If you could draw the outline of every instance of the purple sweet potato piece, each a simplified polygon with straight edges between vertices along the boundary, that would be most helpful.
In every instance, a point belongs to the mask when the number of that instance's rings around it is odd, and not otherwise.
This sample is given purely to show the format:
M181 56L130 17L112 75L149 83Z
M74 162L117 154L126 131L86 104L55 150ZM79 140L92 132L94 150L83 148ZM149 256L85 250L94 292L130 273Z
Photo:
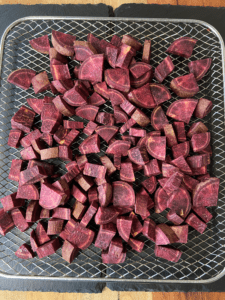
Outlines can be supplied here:
M168 147L171 147L177 144L177 140L172 124L167 124L165 125L164 125L163 129L165 134Z
M72 151L72 149L64 145L61 145L57 148L59 149L58 156L61 159L65 161L72 161L73 156Z
M174 211L170 210L167 214L166 217L168 220L172 222L176 225L181 225L179 224L183 223L184 220L178 215Z
M155 130L159 130L163 131L164 127L169 124L169 122L161 106L156 106L151 115L151 124Z
M98 202L98 195L97 188L98 187L95 186L91 187L88 191L88 200L90 204L93 202Z
M100 106L104 104L105 104L106 101L105 101L103 97L102 97L97 93L95 92L89 97L88 102L89 105Z
M110 145L109 146L106 152L106 154L110 154L116 156L127 156L129 148L130 148L130 142L119 140L117 140Z
M133 90L128 94L128 98L131 93L131 99L129 98L131 101L139 107L148 108L153 108L157 105L156 104L152 95L151 92L149 84L148 83L144 85L143 86Z
M142 232L142 225L141 223L133 211L132 211L129 216L129 217L133 219L132 220L131 235L134 237L138 235L138 234Z
M130 76L130 83L131 87L136 88L138 88L146 84L146 83L150 83L154 75L153 68L151 68L151 70L145 73L145 74L138 78L137 79L135 78L131 75Z
M35 112L31 109L23 105L20 108L14 115L11 120L11 125L16 127L16 129L18 129L27 133L29 133L33 124L34 119L35 115Z
M104 224L100 226L100 228L98 232L98 234L95 241L95 246L101 249L106 250L109 246L111 241L115 235L116 233L116 225L112 223L107 223L109 224Z
M219 184L220 180L219 179L215 177L211 177L211 178L199 183L196 187L193 192L193 206L197 207L202 206L216 206L217 204L219 188Z
M118 130L119 129L115 126L111 126L107 125L105 126L98 126L95 130L97 134L101 137L102 137L108 144L110 140L117 134Z
M66 197L67 199L67 194L54 186L52 184L44 183L41 186L40 197L39 204L44 208L49 209L53 209L59 206L61 202L63 203L65 199Z
M208 131L208 128L200 121L201 122L194 123L191 125L188 131L187 135L190 139L194 134L204 133Z
M156 241L155 240L156 245L165 245L177 242L179 239L171 228L167 225L163 223L159 224L158 224L155 229L155 233Z
M60 80L55 80L51 82L51 83L55 89L56 91L55 95L56 94L59 92L59 93L64 94L66 91L71 89L72 87L73 89L74 84L73 80L72 80L69 78L66 79ZM56 70L52 68L52 71ZM70 75L66 76L66 77L70 77L68 76Z
M75 181L82 187L84 191L88 191L94 184L93 180L90 177L80 174L79 175L75 177Z
M155 212L158 213L162 212L163 211L167 208L167 203L169 199L168 195L167 194L164 190L162 190L164 189L159 187L156 191L154 196L155 206Z
M170 87L175 94L181 98L190 98L192 97L199 92L199 87L197 83L193 73L191 73L189 74L175 78L171 81L170 86Z
M155 222L151 219L145 219L144 222L142 232L143 235L152 241L155 242L155 230L156 226Z
M205 149L210 143L210 132L206 132L202 133L194 134L191 139L191 145L194 152L199 152Z
M104 55L102 54L97 54L89 57L82 63L79 69L78 78L81 80L87 80L93 82L102 82L103 67L104 59ZM91 69L91 73L90 71Z
M84 127L84 123L82 122L73 121L67 120L63 120L63 127L67 129L83 129Z
M44 103L44 99L30 98L25 99L27 100L27 102L32 109L38 114L42 114L41 113Z
M114 155L114 165L118 171L119 169L120 171L121 165L121 155Z
M47 235L45 223L43 221L39 221L35 231L36 239L37 243L39 246L44 244L45 243L50 241L50 237Z
M22 232L26 231L30 226L30 224L26 221L25 216L25 212L20 208L16 208L11 211L11 216L16 227Z
M41 208L38 201L32 200L31 200L28 205L26 212L26 218L25 218L27 222L37 222L35 221L39 220L40 216Z
M83 61L89 57L97 53L96 49L91 45L91 43L84 41L76 41L74 42L74 46L75 54L74 59L79 61Z
M111 256L117 258L117 259L120 258L121 255L123 251L123 245L121 237L114 237L111 242L109 246L108 254L110 258Z
M59 150L58 147L54 147L50 148L44 149L40 151L41 160L45 160L54 158L58 158L59 154Z
M121 38L119 36L115 35L113 35L111 40L110 43L118 48L120 47L121 43Z
M17 129L11 129L9 134L8 141L7 145L11 147L18 148L20 145L20 141L23 136L23 132L21 130Z
M35 152L36 151L39 155L40 153L40 151L46 148L45 145L45 143L39 138L35 139L34 138L31 142L31 144Z
M71 235L69 236L68 241L75 245L80 249L84 250L90 246L90 245L93 241L95 236L95 232L89 229L84 227L80 224L79 223L75 223L74 225L74 229Z
M106 173L106 167L105 167L101 165L94 164L88 163L86 163L83 171L83 174L91 177L104 177Z
M177 167L179 168L179 170L183 172L188 174L192 174L192 171L189 165L185 159L184 156L179 156L179 157L171 161L171 165L172 164Z
M123 94L118 91L113 89L109 89L108 94L109 94L109 98L113 107L117 106L118 105L122 105L124 102L124 106L122 106L123 110L127 112L128 114L131 113L131 109L133 108L132 104L129 109L128 105L129 107L129 102L127 102L127 100Z
M47 209L42 208L40 215L40 219L43 219L48 218L46 219L50 218L50 213L51 211Z
M54 165L53 165L49 163L36 160L29 160L29 162L27 168L31 168L35 166L37 166L42 167L45 171L47 175L53 175L54 171Z
M212 109L213 105L212 101L209 100L204 98L203 98L199 99L199 100L195 110L194 115L197 118L204 118Z
M135 49L130 46L126 44L122 44L120 47L118 55L115 66L124 69L128 69L129 66L132 58L136 55L136 53Z
M103 250L101 254L102 262L104 264L120 264L125 262L126 256L126 248L124 245L123 250L123 252L121 254L119 258L114 257L116 256L109 255L108 250Z
M154 252L156 257L159 257L175 263L178 262L182 254L182 252L180 250L169 247L167 247L155 245L155 249Z
M180 121L184 122L188 124L189 123L195 109L197 105L198 101L196 99L192 99L188 98L190 99L183 99L177 100L170 105L168 109L166 114L170 117L179 121Z
M137 142L137 137L135 137L127 135L122 135L122 140L127 141L131 143L131 145L135 146Z
M68 263L72 263L76 256L78 255L79 249L76 245L72 245L69 241L65 240L62 247L62 258L68 262Z
M116 170L115 166L113 164L109 158L105 155L101 157L100 158L101 162L107 169L107 175L109 176L115 172Z
M12 193L14 194L11 194L0 199L1 202L4 210L6 212L18 207L24 206L25 202L25 201L26 200L22 199L16 197L17 193Z
M103 184L99 186L98 185L97 191L98 189L98 194L99 202L102 207L107 207L111 201L112 199L112 188L111 184L107 183Z
M114 181L113 184L113 205L116 206L122 206L120 207L129 206L134 206L135 202L135 194L133 189L128 183L121 181Z
M207 166L204 166L200 168L192 168L192 176L200 175L204 175L207 174Z
M64 139L67 134L68 134L69 130L65 128L61 125L60 125L57 130L54 134L53 136L54 140L58 143L60 143L60 141Z
M163 177L170 177L179 170L177 167L173 166L170 164L163 162L162 165L162 173Z
M192 206L193 211L206 223L208 223L213 217L211 213L203 206L199 206L199 207Z
M52 218L60 219L65 220L70 220L71 218L71 209L69 208L62 207L58 207L53 210Z
M150 194L154 193L155 190L157 185L156 177L154 176L152 176L147 179L141 182L141 184Z
M74 52L74 43L76 39L76 37L69 34L66 34L58 31L52 30L52 33L51 40L54 47L61 55L68 56L73 56Z
M98 123L110 126L113 126L114 124L114 118L113 114L112 114L105 112L99 112L96 117L96 122L98 122Z
M97 51L99 53L101 52L100 45L100 40L91 33L89 33L87 37L87 42L89 42Z
M39 159L39 154L34 150L32 146L30 146L26 148L21 151L20 153L23 160L26 160Z
M38 129L35 129L35 130L31 132L27 135L21 139L20 144L25 148L29 147L31 145L31 141L34 139L41 138L42 134L41 133Z
M72 116L75 114L74 108L67 104L62 98L62 96L58 95L58 96L54 98L53 102L58 110L65 116L71 117Z
M44 71L40 73L32 78L32 83L34 91L35 94L43 92L50 88L50 84L47 73L48 72Z
M171 99L171 95L169 91L164 85L156 83L150 83L150 87L151 93L156 104L157 105L159 105Z
M99 47L100 49L100 53L104 54L105 56L106 54L106 48L108 47L117 48L110 43L103 39L101 40L100 41Z
M71 79L71 74L70 76L69 68L67 64L63 65L57 65L51 64L51 71L54 81L60 80L64 80Z
M144 148L135 147L128 150L128 156L132 162L138 165L143 165L143 166L148 163L149 163L149 160L147 152L145 148Z
M150 214L147 208L148 204L148 197L149 197L147 193L147 195L143 195L143 193L141 194L140 192L136 194L135 211L135 213L140 215L143 218L141 219L146 219Z
M26 244L22 244L24 245L21 245L15 253L16 256L21 259L30 259L34 257L34 254L30 246Z
M163 188L166 192L169 195L178 189L179 189L180 186L182 182L184 174L182 173L178 171L179 172L174 173L167 181L163 187Z
M178 243L187 243L188 239L188 225L184 225L180 226L171 226L171 228L175 233L179 239L177 242Z
M160 178L159 177L158 182L162 188L164 186L168 179L169 178Z
M50 102L45 102L41 113L41 119L42 121L53 120L56 122L61 123L62 119L62 115L61 113L56 107L52 101ZM53 97L52 100L54 99ZM42 131L43 133L43 130Z
M206 173L206 174L198 176L197 179L197 180L201 182L206 180L210 178L211 177L210 174Z
M19 182L19 177L22 167L23 161L20 159L12 159L12 161L9 174L8 177L11 181L12 180Z
M80 171L83 171L84 168L86 163L88 162L87 157L86 155L80 155L82 156L75 155L76 160L78 167Z
M170 53L174 55L178 55L182 57L189 58L191 57L194 47L197 41L197 40L194 39L189 37L183 37L176 39L169 47L166 51L168 53Z
M174 211L180 216L183 218L184 218L189 214L191 207L191 198L187 190L182 186L176 190L176 191L171 194L167 202L167 207Z
M72 192L71 192L74 198L80 202L83 203L85 203L87 199L87 197L86 193L82 190L80 190L77 186L73 185L72 190Z
M44 244L39 247L38 248L36 252L37 252L39 259L40 259L47 256L54 254L61 246L59 239L60 238L56 238Z
M188 66L190 73L193 73L197 81L201 80L208 71L211 65L212 61L212 59L210 58L205 58L207 59L202 59L194 61L189 62L188 65Z
M5 212L3 208L0 208L0 234L4 236L15 226L11 217L7 212Z
M75 84L75 86L68 90L64 93L63 98L69 105L73 106L77 106L79 107L87 104L87 97L83 90L82 91L81 85L76 86Z
M146 136L146 130L138 128L130 128L129 131L129 135L131 136L138 137L142 137Z
M7 79L7 82L11 83L25 90L26 90L30 87L32 80L32 79L36 74L36 72L32 70L28 69L19 69L10 73L10 74Z
M123 112L121 108L118 106L114 106L114 117L116 124L121 123L126 123L128 121L128 117L125 112Z
M151 136L147 138L146 143L146 148L149 154L155 158L159 160L164 161L165 160L166 152L166 137L164 136Z
M135 180L134 172L133 170L132 163L128 162L123 162L125 163L121 163L120 172L120 180L122 180L128 182L134 182Z
M86 206L80 202L78 201L76 201L74 205L73 214L72 212L73 217L77 220L82 219L82 218L84 214L87 209L87 206Z
M142 61L143 62L147 64L149 64L150 60L151 52L151 40L145 40L143 48Z
M192 192L195 188L199 182L199 181L187 175L184 175L183 182L188 191Z
M207 226L204 222L203 222L193 213L192 213L186 218L185 222L192 227L202 234L205 230Z
M116 89L122 92L129 92L130 88L130 84L129 71L128 69L122 69L117 68L113 69L109 69L105 70L105 80L108 85L113 89Z
M202 155L197 155L191 156L186 158L187 162L190 167L191 168L193 169L200 168L202 167L210 164L210 155L208 154L200 154Z
M156 160L158 159L153 159L148 162L150 163L147 163L144 167L144 175L149 177L154 176L161 174L161 169L158 161Z
M175 67L170 57L171 56L167 56L155 69L155 73L154 75L156 79L157 79L159 83L162 83L167 76L173 71Z
M17 190L16 198L19 198L33 200L39 200L39 192L37 188L34 184L28 184L30 185L19 186Z
M142 127L146 127L150 122L149 118L139 109L136 109L134 113L131 115L131 119L133 119L138 124Z
M48 221L47 235L53 235L60 234L62 230L63 226L64 220L60 219L57 219L53 218Z
M130 236L132 224L132 218L124 216L119 216L117 219L117 223L116 223L118 231L119 234L124 241L128 242Z
M107 99L109 99L109 91L105 82L99 82L101 83L96 83L93 87L95 92L102 96L103 97Z
M45 171L42 167L38 166L33 166L35 167L29 168L27 169L21 172L20 171L19 185L23 186L21 185L33 184L47 177L47 175Z
M142 48L142 44L137 40L136 39L129 35L124 35L123 34L122 43L130 46L136 50L136 51L140 51Z
M130 71L134 78L138 78L142 76L146 73L152 69L152 67L150 65L143 62L138 62L134 63L130 68Z
M176 134L177 140L178 142L182 142L186 141L186 134L185 129L184 122L173 122L173 126Z
M86 119L90 121L94 121L99 109L98 107L91 105L85 105L81 107L78 107L75 112L77 117L78 116L82 118Z
M136 108L136 107L127 100L125 100L120 104L120 108L122 108L124 112L130 116L135 112Z
M188 141L172 146L172 151L174 159L175 159L181 156L184 156L185 159L189 154L190 149L190 145L189 141Z
M53 143L53 138L51 134L46 132L45 133L44 132L40 138L51 147L52 147Z
M130 238L128 241L128 245L130 245L132 249L138 252L142 252L144 246L144 242L136 239Z
M98 203L94 201L95 202L91 203L89 207L83 217L80 223L82 226L87 227L87 226L97 211L98 207Z
M112 68L115 68L116 67L117 59L119 51L119 49L117 48L110 47L106 47L106 51L105 55L109 64ZM127 60L125 65L128 66L130 61L130 56L132 59L132 54L134 53L129 53Z
M97 212L95 216L95 222L97 225L101 225L109 223L119 215L119 211L113 206L109 206L111 207L99 207Z

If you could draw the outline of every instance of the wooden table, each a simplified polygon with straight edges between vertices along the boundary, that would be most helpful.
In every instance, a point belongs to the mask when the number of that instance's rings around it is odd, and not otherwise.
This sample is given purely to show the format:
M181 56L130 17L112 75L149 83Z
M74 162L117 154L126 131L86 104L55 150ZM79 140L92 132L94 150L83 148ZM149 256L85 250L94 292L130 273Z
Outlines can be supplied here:
M186 293L176 292L165 293L161 292L113 292L106 287L101 294L92 294L70 293L37 292L0 291L0 299L3 300L140 300L210 300L225 300L225 293L217 293L195 292ZM103 3L111 6L115 9L122 4L129 3L160 4L182 5L199 6L211 6L218 7L225 6L225 0L132 0L69 0L0 0L0 4L26 4L26 5L43 3L44 4L88 4L86 3L94 4Z

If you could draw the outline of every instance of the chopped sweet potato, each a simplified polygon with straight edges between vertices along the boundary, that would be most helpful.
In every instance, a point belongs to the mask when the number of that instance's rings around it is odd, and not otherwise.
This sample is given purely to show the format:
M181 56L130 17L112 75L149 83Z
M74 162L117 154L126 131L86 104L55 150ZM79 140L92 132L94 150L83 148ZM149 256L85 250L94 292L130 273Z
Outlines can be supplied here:
M128 69L124 69L117 68L113 69L109 69L105 70L105 80L108 85L113 89L116 89L122 92L129 92L130 88L130 84L129 71Z
M73 56L74 52L74 42L76 39L76 37L69 34L63 33L58 31L52 30L51 40L54 47L61 55L69 56Z
M177 140L178 142L182 142L186 141L186 134L185 129L184 122L173 122L174 129L176 134Z
M187 218L186 217L189 213L191 209L191 198L187 190L182 186L180 186L176 191L172 193L167 201L167 207L174 211L180 216L183 218Z
M146 143L146 147L149 154L155 158L159 160L164 161L165 160L166 152L166 137L164 136L151 136L147 138Z
M154 159L150 160L145 166L144 164L144 175L149 177L154 176L161 174L161 169L158 161L156 160L158 159Z
M184 122L188 124L189 123L195 109L197 105L198 101L194 99L179 99L181 100L177 100L170 105L168 109L166 115L176 120Z
M36 252L37 252L39 259L40 259L47 256L54 254L61 246L61 244L59 239L58 237L44 244L37 248Z
M194 116L198 118L203 118L207 115L209 114L213 107L213 105L212 101L209 100L204 98L203 98L199 99L199 100L194 113Z
M34 254L30 246L26 244L22 244L24 245L21 245L15 253L15 254L18 258L25 259L30 259L34 257Z
M169 199L169 198L167 194L164 190L164 189L159 187L156 191L154 196L155 206L155 212L158 213L159 213L165 210L168 206L167 207L167 203Z
M26 218L25 218L27 222L37 222L35 221L39 220L40 216L41 208L38 202L38 201L31 200L28 205L26 212Z
M215 177L212 177L202 182L198 183L195 188L193 192L193 206L197 207L206 206L216 206L217 204L219 188L219 184L220 180L219 179Z
M99 225L107 224L111 222L119 215L119 211L113 206L108 206L110 207L99 207L97 212L95 216L95 223Z
M10 73L10 74L7 79L7 82L11 83L25 90L26 90L30 87L32 80L32 79L36 74L36 72L32 70L28 69L19 69Z
M23 199L21 199L15 196L17 196L17 193L13 193L0 199L1 202L4 210L6 212L14 209L15 208L21 207L24 206L25 202L25 200Z
M101 249L106 250L109 246L111 241L115 235L116 233L116 225L112 223L110 223L106 224L100 225L100 230L99 228L98 234L95 241L95 246Z
M11 216L14 223L17 228L22 232L26 231L30 226L30 223L26 221L25 216L25 211L20 208L16 208L11 211Z
M134 206L135 202L135 194L133 189L128 183L121 181L114 181L113 184L113 205L116 206L122 206L120 207L129 206Z
M185 159L189 154L190 149L190 145L189 141L188 141L172 146L172 151L174 159L175 159L181 156L184 156Z
M199 92L199 87L196 81L195 77L193 73L190 73L190 74L182 76L175 78L171 81L170 86L171 90L178 96L182 98L190 98L192 97Z
M190 73L193 73L196 79L196 81L198 81L202 79L208 71L211 65L212 61L212 59L210 58L205 58L207 59L202 59L194 61L189 62L188 65L188 66Z
M159 257L175 263L178 262L181 257L182 253L180 250L169 247L160 246L156 245L155 248L154 252L156 257Z
M155 130L161 130L161 132L164 128L166 124L167 126L169 123L169 122L161 106L156 106L151 115L151 124Z
M78 254L79 250L79 249L76 245L72 245L69 241L65 240L62 247L62 255L63 259L67 261L68 263L72 263L72 262Z
M170 53L174 55L178 55L182 57L188 58L191 57L194 47L197 41L197 40L194 39L189 37L183 37L176 39L169 47L166 51L168 53Z
M180 225L184 221L181 217L171 210L167 213L166 217L168 220L172 222L176 225Z
M159 105L171 99L172 96L171 96L170 92L164 85L156 83L150 83L150 87L151 93L156 104L157 105Z
M128 242L130 236L132 224L132 218L123 216L119 216L117 219L117 223L116 223L118 231L119 234L124 241Z
M155 236L156 240L155 241L156 245L165 245L177 242L179 239L173 230L167 225L163 223L159 224L158 224L155 229Z
M207 227L207 225L203 222L193 213L192 213L186 218L185 222L192 227L202 234L205 230Z
M175 67L170 57L171 56L167 56L155 69L155 73L154 75L156 79L157 79L159 83L162 83L167 76L173 71Z

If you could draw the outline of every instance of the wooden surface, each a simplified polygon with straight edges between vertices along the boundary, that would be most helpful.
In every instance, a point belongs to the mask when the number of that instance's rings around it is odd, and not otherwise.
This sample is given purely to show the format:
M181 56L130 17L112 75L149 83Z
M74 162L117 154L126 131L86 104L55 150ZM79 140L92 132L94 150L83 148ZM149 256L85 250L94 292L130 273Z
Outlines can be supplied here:
M225 293L213 293L197 292L185 293L175 292L171 293L155 292L154 293L148 292L113 292L106 287L101 294L96 294L62 293L44 292L22 292L0 291L0 300L225 300ZM0 0L0 4L36 4L40 3L49 4L60 4L64 3L67 4L71 3L74 4L81 4L92 3L90 4L104 3L113 7L114 9L124 3L129 3L162 4L202 6L212 6L216 7L225 6L225 0L101 0L47 0Z

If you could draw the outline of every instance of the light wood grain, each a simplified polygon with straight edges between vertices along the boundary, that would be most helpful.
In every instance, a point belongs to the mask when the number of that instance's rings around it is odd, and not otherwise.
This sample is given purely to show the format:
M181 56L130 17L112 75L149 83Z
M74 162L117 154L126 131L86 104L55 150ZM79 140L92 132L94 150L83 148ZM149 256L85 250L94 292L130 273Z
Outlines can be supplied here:
M177 1L179 0L147 0L147 3L150 4L166 4L177 5Z
M215 293L197 292L181 293L179 292L167 293L155 292L157 293L153 293L153 295L152 300L224 300L225 298L225 293Z
M119 298L117 299L122 300L153 300L153 293L149 292L119 292Z
M225 0L178 0L178 4L181 5L198 6L206 6L221 7L225 6Z

